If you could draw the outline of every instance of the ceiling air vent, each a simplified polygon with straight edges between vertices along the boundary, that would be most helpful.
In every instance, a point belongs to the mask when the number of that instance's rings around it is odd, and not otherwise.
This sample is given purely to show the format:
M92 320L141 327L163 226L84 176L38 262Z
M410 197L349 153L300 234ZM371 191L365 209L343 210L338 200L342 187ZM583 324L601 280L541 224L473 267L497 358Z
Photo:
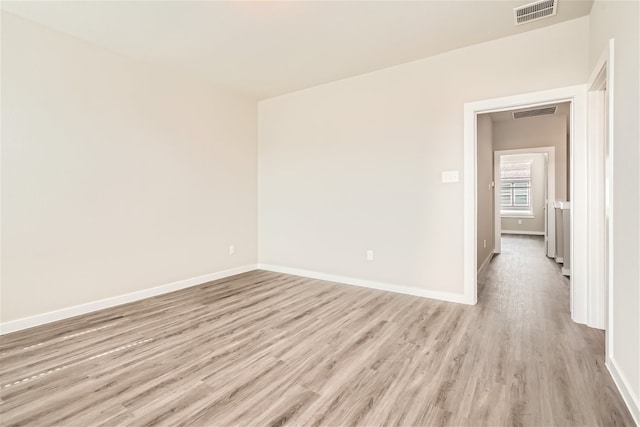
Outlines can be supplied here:
M514 13L515 25L519 25L556 15L557 11L557 6L558 0L541 0L522 6L515 8Z
M513 112L513 118L518 119L537 116L555 114L558 107L554 106L552 107L548 107L522 111Z

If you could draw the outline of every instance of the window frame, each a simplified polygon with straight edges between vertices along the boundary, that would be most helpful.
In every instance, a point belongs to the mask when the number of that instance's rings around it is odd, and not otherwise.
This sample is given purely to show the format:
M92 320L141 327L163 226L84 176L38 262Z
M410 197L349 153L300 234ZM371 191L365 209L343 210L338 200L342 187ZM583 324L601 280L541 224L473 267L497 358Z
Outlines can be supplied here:
M532 175L531 171L533 160L520 160L518 161L504 161L500 163L500 180L499 184L500 194L500 217L529 218L534 218L533 208L532 185ZM528 176L522 177L503 177L503 166L512 164L527 164ZM519 189L526 188L527 205L515 206L516 192ZM509 186L511 205L507 206L503 205L503 192L505 188L505 183ZM518 183L526 183L526 186L514 186Z

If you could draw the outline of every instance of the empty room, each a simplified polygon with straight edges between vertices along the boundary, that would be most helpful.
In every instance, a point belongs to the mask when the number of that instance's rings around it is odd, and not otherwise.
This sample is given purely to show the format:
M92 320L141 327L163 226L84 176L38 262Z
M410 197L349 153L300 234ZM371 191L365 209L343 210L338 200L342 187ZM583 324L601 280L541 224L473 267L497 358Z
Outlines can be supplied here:
M0 426L569 426L635 426L640 420L640 2L595 0L393 1L2 1L0 8Z

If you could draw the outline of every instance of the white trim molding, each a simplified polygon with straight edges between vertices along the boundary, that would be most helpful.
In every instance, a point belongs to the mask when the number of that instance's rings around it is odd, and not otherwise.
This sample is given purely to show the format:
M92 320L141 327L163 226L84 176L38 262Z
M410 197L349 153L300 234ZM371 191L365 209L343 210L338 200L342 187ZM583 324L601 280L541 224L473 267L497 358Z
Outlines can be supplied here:
M573 262L572 277L570 291L570 309L572 319L578 323L586 323L587 285L588 270L587 255L587 196L586 114L586 85L577 85L567 87L505 97L464 103L464 172L463 176L464 196L464 265L464 300L474 305L477 301L477 262L476 247L477 233L476 227L477 207L476 191L477 149L477 114L501 111L506 111L518 108L537 106L560 102L571 102L570 139L570 193L574 202L571 214L571 258Z
M609 330L612 320L607 314L612 313L614 268L613 257L614 214L613 191L614 129L614 40L610 39L592 71L588 85L588 111L589 117L588 130L589 194L589 233L588 237L591 248L588 261L590 266L587 322L589 326L608 330L607 338L607 349L611 345L612 331Z
M501 234L505 234L526 235L530 235L543 236L545 235L544 231L539 231L509 230L501 230Z
M617 364L613 358L607 358L605 365L609 371L613 380L616 385L634 420L636 425L640 426L640 398L634 394L629 381L617 367Z
M258 268L262 270L298 276L332 282L391 292L416 296L445 301L465 304L467 303L463 294L427 290L403 285L385 283L330 274L307 270L267 264L259 264Z
M530 210L520 212L514 211L502 211L498 214L502 218L512 218L529 219L533 219L536 217L535 216L531 210Z
M252 271L257 269L257 264L252 264L195 277L159 286L87 303L73 306L28 317L7 322L0 324L0 335L1 335L49 323L92 312L155 296L164 294L228 277L247 272Z

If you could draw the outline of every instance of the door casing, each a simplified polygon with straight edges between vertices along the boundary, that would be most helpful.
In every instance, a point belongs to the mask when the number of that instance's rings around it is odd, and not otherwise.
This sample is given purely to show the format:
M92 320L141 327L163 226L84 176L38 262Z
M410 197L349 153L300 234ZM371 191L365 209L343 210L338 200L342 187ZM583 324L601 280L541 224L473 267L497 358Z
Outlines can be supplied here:
M572 266L570 292L570 311L572 319L578 323L587 323L588 283L588 224L587 209L588 205L586 123L587 119L587 84L567 87L466 103L464 107L464 242L464 301L469 304L477 304L477 249L476 245L477 237L476 221L477 215L476 175L477 167L477 115L481 114L543 105L552 103L571 102L570 115L569 146L570 160L570 193L572 197L571 222L571 254Z

